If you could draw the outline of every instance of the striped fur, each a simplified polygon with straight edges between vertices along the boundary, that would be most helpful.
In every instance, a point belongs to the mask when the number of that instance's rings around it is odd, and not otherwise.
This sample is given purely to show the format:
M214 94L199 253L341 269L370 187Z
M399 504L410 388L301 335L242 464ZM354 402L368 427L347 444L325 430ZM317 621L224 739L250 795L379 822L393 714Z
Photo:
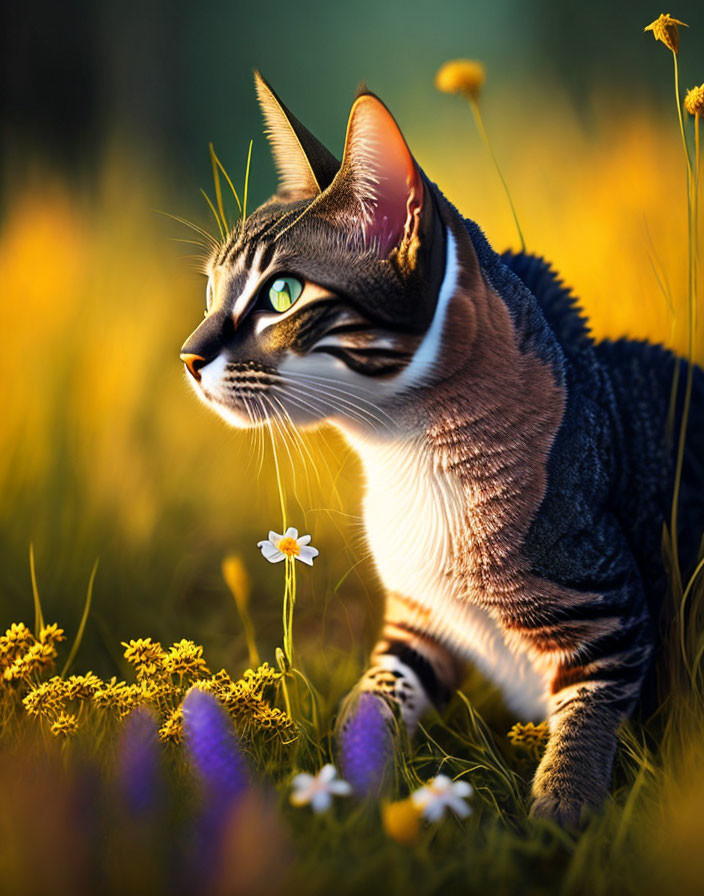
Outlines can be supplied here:
M596 346L570 294L540 258L495 254L473 222L464 220L419 170L389 113L377 98L365 93L354 104L341 168L333 175L330 158L267 87L260 85L268 127L279 128L275 143L284 189L236 229L210 261L208 314L184 347L197 394L234 425L257 426L275 417L301 427L326 421L338 428L360 456L366 478L365 527L377 571L387 593L385 623L358 689L395 703L410 733L431 704L442 706L462 680L467 662L474 663L502 689L509 707L525 719L550 718L550 741L533 783L533 814L576 825L587 807L598 805L608 791L619 723L635 706L655 647L654 621L659 599L654 553L671 486L672 452L666 441L665 418L674 359L659 350L630 343ZM304 286L299 300L281 315L266 304L267 283L281 275L294 275ZM697 371L692 418L702 429L704 390ZM694 483L686 479L682 495L694 495Z

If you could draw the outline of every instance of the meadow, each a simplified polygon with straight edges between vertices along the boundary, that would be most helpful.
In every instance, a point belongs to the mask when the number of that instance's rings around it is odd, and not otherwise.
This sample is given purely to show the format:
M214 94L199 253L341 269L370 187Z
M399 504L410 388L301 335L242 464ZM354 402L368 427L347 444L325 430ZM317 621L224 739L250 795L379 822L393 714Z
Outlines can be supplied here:
M32 670L2 684L0 874L7 892L260 892L354 893L383 883L388 892L625 893L700 892L704 875L704 680L701 669L700 579L692 585L681 613L682 591L671 590L677 613L661 666L663 704L655 716L623 725L612 798L580 835L527 819L529 785L542 742L515 725L495 692L474 671L442 717L432 716L397 764L385 798L399 811L378 800L337 799L330 813L290 804L292 777L337 760L331 732L338 702L359 676L380 619L381 593L360 527L360 464L332 430L304 434L304 444L229 430L197 401L186 382L177 350L203 314L205 284L186 229L159 209L211 227L205 203L171 195L160 174L117 145L104 157L100 177L78 183L39 161L14 174L6 192L0 235L3 422L0 439L0 627L22 622L39 634L38 612L65 631ZM482 108L530 250L549 258L580 299L596 338L628 336L662 342L685 357L690 348L687 174L675 111L595 93L587 119L577 116L560 93L541 90L505 117L508 96L495 96ZM468 112L464 134L418 133L410 142L424 169L463 213L478 221L497 250L518 244L502 188ZM213 783L198 775L198 744L183 735L181 718L163 730L191 683L223 668L229 676L207 687L227 705L239 737L239 750L217 721L207 749L229 768L242 762L249 770L212 817ZM288 523L311 535L320 554L312 568L298 566L293 636L297 674L276 675L282 637L283 570L264 561L256 544L282 522L273 453L279 461ZM471 783L470 816L417 827L402 814L406 796L439 772ZM51 731L59 714L28 714L21 700L39 681L57 675L82 677L66 700L75 721ZM164 646L148 670L123 645L146 637ZM96 698L113 676L134 690ZM693 357L704 362L704 327L694 331ZM146 700L157 717L127 714ZM253 164L265 143L257 134ZM266 661L266 670L242 676Z

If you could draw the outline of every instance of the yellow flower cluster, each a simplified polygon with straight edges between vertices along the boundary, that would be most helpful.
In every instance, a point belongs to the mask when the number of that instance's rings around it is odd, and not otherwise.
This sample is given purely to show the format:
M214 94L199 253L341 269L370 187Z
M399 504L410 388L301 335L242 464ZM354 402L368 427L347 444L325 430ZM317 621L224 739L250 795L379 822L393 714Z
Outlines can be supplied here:
M677 56L679 49L679 35L678 26L688 27L687 24L671 17L669 13L660 15L657 20L646 26L645 31L652 31L655 39L663 43Z
M285 712L271 705L265 696L266 690L280 682L282 674L265 663L255 669L249 669L235 682L224 669L212 676L203 657L203 648L184 638L165 650L159 642L146 638L123 642L125 659L135 668L137 680L134 684L114 678L104 681L91 672L66 678L55 676L46 681L29 681L32 686L22 701L25 710L29 715L46 719L53 734L64 739L73 736L94 711L120 719L140 705L149 705L156 711L160 720L159 736L163 741L180 742L183 734L182 701L192 686L211 692L229 711L242 737L263 734L276 736L284 743L294 740L298 733L295 723ZM19 624L12 627L0 641L0 650L6 681L17 673L25 676L45 669L45 651L55 656L54 644L64 636L56 626L44 627L37 641L25 626Z
M29 683L53 664L57 654L56 645L64 639L64 632L55 624L44 626L36 639L24 623L13 623L0 638L0 669L4 681L8 683L17 682Z
M461 94L470 99L477 100L481 89L485 81L485 69L480 61L466 59L450 60L443 64L436 74L435 79L435 86L440 92Z
M535 761L539 761L546 747L549 735L549 728L547 720L536 725L532 722L524 723L516 723L508 733L508 737L513 746L526 756Z
M704 118L704 84L691 88L687 93L685 97L684 104L686 111L691 115L700 118Z

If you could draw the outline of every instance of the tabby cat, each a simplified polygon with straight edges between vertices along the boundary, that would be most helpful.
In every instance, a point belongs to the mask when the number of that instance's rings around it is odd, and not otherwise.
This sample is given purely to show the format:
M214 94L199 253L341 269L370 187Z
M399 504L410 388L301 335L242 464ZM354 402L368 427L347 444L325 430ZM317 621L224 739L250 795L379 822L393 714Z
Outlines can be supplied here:
M326 421L337 427L359 455L366 475L365 528L376 566L387 593L384 627L359 688L394 700L410 733L431 703L441 707L461 681L470 660L501 688L508 706L526 720L549 719L550 739L532 786L532 814L576 825L586 807L598 805L608 792L619 722L634 709L656 645L655 623L665 586L660 554L661 525L671 494L672 447L665 434L675 357L657 346L629 341L595 343L570 294L543 260L528 254L495 254L474 222L464 219L420 170L390 112L375 95L362 88L351 109L341 163L296 119L257 73L256 86L280 180L278 193L237 226L209 260L206 318L182 346L182 358L198 395L235 427L253 427L278 414L302 427ZM694 470L688 449L681 498L683 520L703 522L694 491ZM697 369L689 438L703 448L704 387ZM687 562L697 549L684 545Z

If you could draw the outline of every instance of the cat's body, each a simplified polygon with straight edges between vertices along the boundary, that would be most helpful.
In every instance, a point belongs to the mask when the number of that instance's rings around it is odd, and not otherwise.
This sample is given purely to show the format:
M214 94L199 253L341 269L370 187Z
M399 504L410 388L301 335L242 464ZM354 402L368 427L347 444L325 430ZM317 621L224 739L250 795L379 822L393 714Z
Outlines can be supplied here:
M410 731L431 702L441 705L460 681L464 664L471 659L501 688L511 709L526 719L550 718L551 738L534 783L534 813L574 824L585 805L598 804L608 789L618 723L635 705L654 649L657 607L664 588L658 541L671 490L672 452L665 429L675 358L661 349L639 343L593 343L571 297L541 259L526 255L496 255L474 223L464 220L417 168L390 114L375 96L363 92L353 107L342 166L292 117L263 81L257 84L283 182L282 193L251 216L212 259L208 316L184 347L184 358L202 396L236 425L256 425L269 415L283 416L300 425L327 420L339 428L361 457L366 479L365 527L376 567L388 594L384 628L360 687L396 700ZM695 474L687 456L682 499L689 533L704 520L703 503L691 494ZM704 394L701 372L696 370L690 430L701 449Z

